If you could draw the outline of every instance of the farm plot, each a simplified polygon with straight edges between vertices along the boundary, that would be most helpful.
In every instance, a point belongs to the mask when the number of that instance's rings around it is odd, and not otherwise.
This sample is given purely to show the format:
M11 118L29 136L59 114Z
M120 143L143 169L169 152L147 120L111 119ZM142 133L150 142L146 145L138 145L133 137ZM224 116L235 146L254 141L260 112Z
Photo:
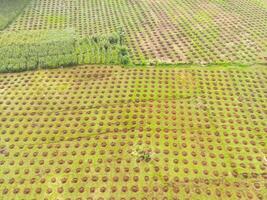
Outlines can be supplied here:
M127 68L103 66L82 66L75 68L38 71L15 74L0 74L0 191L2 199L14 199L18 197L24 199L171 199L266 199L266 131L266 88L267 70L263 67L218 67L202 68L196 67L174 68L170 67L154 68Z
M100 1L92 0L33 0L30 5L24 12L8 29L8 31L27 30L53 29L74 28L81 37L96 34L103 34L116 32L118 29L123 28L126 34L126 41L131 53L131 57L135 64L143 64L160 62L163 63L223 63L227 62L248 63L266 63L267 39L267 5L265 1L257 0L230 0L226 1L220 0L171 0L167 1L163 0L104 0Z

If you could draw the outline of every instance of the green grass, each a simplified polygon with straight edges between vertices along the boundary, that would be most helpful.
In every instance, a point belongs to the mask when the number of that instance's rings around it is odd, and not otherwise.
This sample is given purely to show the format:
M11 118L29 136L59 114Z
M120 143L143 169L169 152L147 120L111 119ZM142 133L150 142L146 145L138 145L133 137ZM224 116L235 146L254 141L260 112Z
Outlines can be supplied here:
M31 0L0 0L0 30L2 30L8 26L8 24L12 22L16 16L20 14L25 7Z

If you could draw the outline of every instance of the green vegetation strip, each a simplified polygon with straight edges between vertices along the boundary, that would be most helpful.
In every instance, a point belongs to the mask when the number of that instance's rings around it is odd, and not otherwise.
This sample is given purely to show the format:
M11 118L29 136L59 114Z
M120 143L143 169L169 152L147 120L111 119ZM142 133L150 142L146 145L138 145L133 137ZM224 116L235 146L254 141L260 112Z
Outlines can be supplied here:
M51 68L62 67L81 64L125 64L129 63L128 49L123 45L123 37L119 34L115 33L107 35L92 36L84 38L77 38L74 31L70 30L61 30L63 31L55 30L46 30L42 31L30 31L8 32L2 33L0 36L0 72L16 72L36 69L39 68Z

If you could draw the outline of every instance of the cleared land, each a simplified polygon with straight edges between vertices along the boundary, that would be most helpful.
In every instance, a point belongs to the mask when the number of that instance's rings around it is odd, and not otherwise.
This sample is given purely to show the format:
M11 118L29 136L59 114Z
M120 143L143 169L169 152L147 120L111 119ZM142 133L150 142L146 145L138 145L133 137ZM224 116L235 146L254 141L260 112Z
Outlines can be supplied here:
M266 132L266 91L267 71L265 67L218 67L201 68L197 67L163 68L127 68L103 66L85 66L66 69L46 70L16 74L0 74L0 134L0 190L2 199L75 199L229 199L266 199Z
M112 33L117 31L121 28L125 29L126 37L126 41L131 53L131 58L135 64L142 64L158 62L169 63L223 63L227 62L248 63L261 63L266 62L267 52L267 2L262 0L155 0L75 0L33 0L20 17L9 27L8 31L51 29L63 29L71 28L76 30L77 34L83 37L88 35Z

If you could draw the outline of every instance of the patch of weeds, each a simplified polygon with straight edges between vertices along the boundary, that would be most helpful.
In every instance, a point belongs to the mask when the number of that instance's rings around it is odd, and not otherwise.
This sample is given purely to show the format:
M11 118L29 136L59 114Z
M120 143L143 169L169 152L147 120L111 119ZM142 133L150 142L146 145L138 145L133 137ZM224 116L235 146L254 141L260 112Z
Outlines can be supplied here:
M151 151L147 150L145 150L137 148L136 151L133 152L133 156L134 154L137 158L136 161L138 162L145 161L143 162L147 162L151 161L152 157Z

